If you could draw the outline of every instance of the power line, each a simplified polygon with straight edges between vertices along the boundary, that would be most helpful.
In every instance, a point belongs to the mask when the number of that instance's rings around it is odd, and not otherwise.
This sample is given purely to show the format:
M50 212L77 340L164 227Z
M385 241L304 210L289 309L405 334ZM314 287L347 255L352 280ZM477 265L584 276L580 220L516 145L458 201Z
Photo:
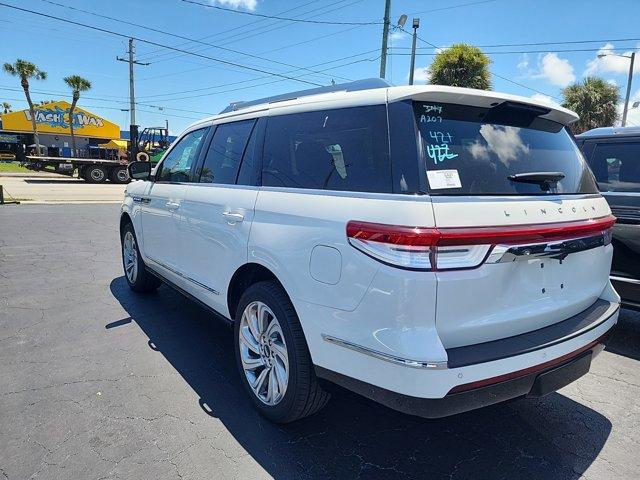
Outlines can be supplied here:
M476 45L480 48L503 47L530 46L557 45L566 44L596 43L601 43L605 42L608 43L617 42L636 41L640 41L640 38L623 38L619 39L605 39L583 40L567 41L545 42L521 43L504 44L482 45Z
M140 99L148 99L153 102L162 101L169 101L196 98L222 93L230 92L267 85L284 81L283 79L251 85L244 87L216 92L209 92L197 95L182 97L174 97L175 95L216 89L249 83L268 78L271 76L266 75L252 79L239 81L187 90L177 91L160 94L141 96L137 97ZM334 63L373 53L378 51L378 48L371 50L318 63L310 66L312 68ZM129 102L126 100L116 100L100 97L83 95L84 100L85 99L125 104ZM32 93L55 96L63 95L67 92L53 91L44 91L36 89L30 89ZM357 63L368 61L375 61L378 57L373 59L367 58L357 60L332 67L330 68L342 68ZM19 92L23 91L20 88L0 85L0 90ZM160 107L139 102L135 103L158 108ZM201 112L190 110L188 112L211 114L208 112ZM174 98L165 99L157 98L158 97L169 96ZM288 73L295 73L295 71L289 71ZM172 108L174 111L179 109ZM301 78L306 75L300 75Z
M478 1L470 2L462 4L453 5L445 7L438 8L416 12L414 12L407 15L415 15L425 13L429 13L448 10L458 8L483 4L490 3L497 1L498 0L480 0Z
M267 21L267 19L259 19L247 23L212 34L201 37L200 40L205 40L209 38L216 37L237 30L253 25ZM312 0L308 2L294 7L289 9L284 10L278 13L278 15L290 12L304 7L311 4L320 1L318 0ZM162 51L162 49L155 49L145 53L149 55ZM186 45L191 42L186 42L176 45L178 46L182 46Z
M230 36L223 40L227 41L221 45L223 46L235 43L241 40L245 40L288 27L292 25L291 23L279 26L265 26L266 29L255 31L251 34L247 35L246 32L241 32ZM306 18L315 18L330 12L337 11L362 2L364 0L356 0L332 9L323 11ZM157 63L164 61L167 61L182 57L184 55L173 55L169 53L163 53L151 58ZM348 0L339 0L329 4L300 14L300 16L321 10L343 3ZM208 50L208 48L203 48L195 50L199 52ZM166 57L159 60L156 59L162 56ZM286 23L281 21L280 21L274 23ZM353 28L360 28L357 26Z
M275 60L245 52L217 45L163 30L135 23L90 11L58 3L51 0L40 0L43 2L77 11L101 18L104 18L116 22L141 28L158 33L182 39L194 43L198 43L247 57L254 58L297 69L306 69L299 66ZM328 76L332 76L327 73L316 71L309 72ZM338 77L345 80L352 80L345 77Z
M124 38L132 38L137 41L164 48L186 54L214 61L220 63L234 66L257 72L292 80L311 85L318 86L323 86L325 85L310 81L287 76L279 73L269 71L255 67L244 65L234 62L182 49L134 36L124 34L103 28L86 24L39 12L0 2L0 6L29 13L94 30Z
M247 15L264 18L278 20L300 23L320 24L331 25L356 25L360 26L369 25L380 25L384 22L378 21L370 22L349 22L333 21L311 20L299 19L288 17L284 17L272 15L261 14L253 12L238 10L217 5L207 4L201 3L194 0L182 0L183 2L198 5L207 8L230 12L233 13Z
M209 92L196 95L178 97L172 96L181 93L187 93L190 91L177 92L173 92L169 94L158 94L161 95L170 95L174 98L160 99L152 99L148 101L160 101L165 102L196 98L233 92L268 85L285 81L285 78L243 87L235 88L213 92ZM136 102L136 105L142 105L157 108L212 115L212 112L204 112L163 106L153 105L143 102ZM265 76L254 79L224 84L196 89L194 91L209 89L221 88L225 86L231 86L261 79L269 77ZM320 63L312 66L314 67L372 53L378 51L377 47L376 49L349 56ZM358 63L378 61L379 55L373 58L368 58L360 59L338 65L331 68L341 68ZM83 98L107 102L123 104L127 104L129 102L96 97L89 97L83 96ZM57 96L57 93L38 90L31 90L31 92L36 94ZM13 87L0 87L0 90L4 90L17 92L23 90ZM155 96L148 96L143 98L149 98ZM300 77L306 76L302 74Z
M511 79L500 75L493 72L494 71L488 70L494 76L502 79L516 85L529 90L543 95L548 96L557 100L561 100L559 98L549 94L515 81ZM443 47L440 47L424 39L417 35L416 34L416 38L422 42L438 50L442 50ZM403 28L399 28L406 33L408 33Z
M201 117L192 117L179 115L169 114L171 113L157 112L148 110L138 109L138 111L155 114L161 115L174 118L180 118L194 120L199 120ZM91 108L111 110L124 111L128 111L128 109L124 109L116 107L112 107L101 105L87 105L83 104L81 108ZM25 99L13 98L6 98L7 101L20 102L27 103ZM207 114L211 115L210 113Z
M623 48L595 49L591 48L579 49L555 49L533 50L498 51L487 52L483 51L484 54L489 56L493 55L508 54L518 54L541 53L557 53L580 52L586 52L609 51L638 50L638 48ZM437 52L431 52L427 53L416 53L417 56L433 56L437 55ZM393 55L399 55L404 56L411 55L411 53L393 53ZM391 47L394 48L399 48L404 49L407 47Z
M139 98L147 98L165 96L170 96L208 90L230 86L253 82L259 80L269 78L269 76L262 76L251 79L232 82L224 84L210 86L187 90L177 91L166 93L144 96ZM361 56L370 54L379 50L377 49L367 51L331 60L312 65L308 68L313 68ZM291 74L296 72L293 70L284 73ZM330 68L340 68L345 65L334 67ZM253 88L251 86L247 88Z
M277 83L284 81L285 80L274 80L262 83L248 86L213 92L209 92L196 95L177 97L162 99L165 102L196 98L213 95L218 95L224 93L228 93L272 84ZM380 57L378 54L375 58L369 58L361 59L357 60L333 67L331 68L341 68L352 65L357 63L377 61ZM378 48L373 51L378 51ZM266 78L265 76L260 78ZM256 79L252 79L255 81Z

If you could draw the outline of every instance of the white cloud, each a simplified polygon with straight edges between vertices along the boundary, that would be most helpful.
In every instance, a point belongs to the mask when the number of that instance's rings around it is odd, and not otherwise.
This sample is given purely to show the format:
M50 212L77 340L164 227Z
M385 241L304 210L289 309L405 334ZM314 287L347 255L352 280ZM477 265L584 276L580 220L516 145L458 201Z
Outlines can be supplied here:
M480 133L488 145L483 145L477 140L466 148L476 159L485 159L489 157L489 149L496 154L501 162L508 166L510 162L516 158L521 151L526 155L529 153L529 147L524 144L520 136L521 128L485 124L480 127Z
M550 96L538 93L534 93L530 98L535 101L536 101L550 105L556 106L558 105Z
M640 126L640 107L636 108L633 108L633 103L639 101L640 101L640 90L638 90L631 95L629 103L627 118L627 126ZM617 106L617 110L619 115L618 121L616 122L616 126L620 126L624 107L624 96L620 102Z
M517 69L522 72L522 78L543 79L556 86L565 87L575 81L576 77L574 73L573 65L566 59L560 58L556 53L550 52L543 55L539 55L537 61L537 65L532 66L527 54L522 55L517 65Z
M427 67L419 67L414 69L414 84L417 83L424 83L428 81L429 77L429 68Z
M618 86L618 84L616 80L614 79L610 79L606 80L609 84L614 86Z
M529 57L527 53L525 53L521 55L519 63L517 64L517 68L520 70L528 70L529 66Z
M533 74L531 78L542 78L556 86L565 87L576 80L572 64L568 60L560 58L556 53L548 53L538 60L539 71Z
M392 31L389 35L389 39L392 41L400 41L406 38L407 36L404 32L400 30Z
M242 8L253 11L257 6L257 0L209 0L209 3L216 4L223 6L237 9Z
M604 73L609 73L626 74L629 70L629 58L625 58L618 55L623 55L630 56L632 52L628 51L623 53L615 52L617 55L610 55L613 53L614 45L610 43L606 43L603 47L600 48L595 57L587 62L587 67L583 74L586 76ZM640 62L635 62L634 67L634 72L640 72ZM598 55L606 55L600 58L599 59Z

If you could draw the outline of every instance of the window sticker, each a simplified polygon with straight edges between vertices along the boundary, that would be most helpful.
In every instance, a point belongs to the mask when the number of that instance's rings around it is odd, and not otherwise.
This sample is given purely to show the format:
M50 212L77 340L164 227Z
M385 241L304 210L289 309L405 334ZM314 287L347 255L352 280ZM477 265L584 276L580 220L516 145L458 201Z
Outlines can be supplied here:
M435 170L427 171L427 175L430 188L434 190L441 189L462 188L458 170L452 169L450 170Z

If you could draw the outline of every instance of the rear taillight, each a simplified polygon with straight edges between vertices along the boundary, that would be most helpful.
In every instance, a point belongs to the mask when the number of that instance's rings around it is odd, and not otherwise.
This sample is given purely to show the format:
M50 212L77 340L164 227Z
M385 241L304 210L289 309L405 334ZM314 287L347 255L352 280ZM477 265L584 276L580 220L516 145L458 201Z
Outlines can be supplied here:
M522 225L493 227L439 228L397 226L355 221L347 222L347 236L351 245L381 262L404 268L420 270L446 270L475 268L482 264L495 245L521 245L560 241L603 234L606 244L610 242L610 230L615 222L615 217L609 216L580 221L552 223L539 225Z

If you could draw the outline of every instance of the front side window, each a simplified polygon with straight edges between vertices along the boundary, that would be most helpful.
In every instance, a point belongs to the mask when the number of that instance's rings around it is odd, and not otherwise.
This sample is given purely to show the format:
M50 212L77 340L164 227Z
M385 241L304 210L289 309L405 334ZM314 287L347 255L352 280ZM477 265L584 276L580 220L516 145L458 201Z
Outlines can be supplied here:
M489 108L431 102L414 102L414 117L418 130L420 148L426 165L427 185L431 194L461 195L529 195L597 193L597 186L575 143L566 129L560 124L540 117L548 110L507 101Z
M268 186L362 192L391 192L392 188L386 109L384 105L309 112L270 117L267 122L263 160L262 184Z
M255 119L242 121L218 125L206 155L199 183L235 184L242 157L255 122Z
M600 188L603 191L635 192L640 191L640 143L598 143L589 162Z
M167 154L160 165L160 171L157 176L157 181L168 182L187 182L191 181L191 171L197 157L200 146L208 128L204 128L190 132L183 137L178 142Z

